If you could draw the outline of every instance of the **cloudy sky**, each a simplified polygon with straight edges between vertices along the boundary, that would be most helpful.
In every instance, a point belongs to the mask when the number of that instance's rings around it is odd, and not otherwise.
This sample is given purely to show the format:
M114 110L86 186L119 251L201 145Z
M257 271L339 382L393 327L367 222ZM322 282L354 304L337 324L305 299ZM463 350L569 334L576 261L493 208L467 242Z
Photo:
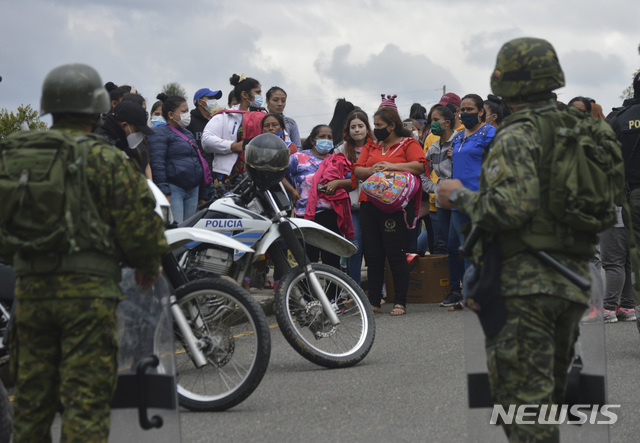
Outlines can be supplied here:
M345 97L371 114L380 102L380 94L398 94L397 103L402 117L408 117L410 105L416 101L427 107L438 101L444 89L461 95L474 92L485 97L490 92L489 79L500 45L514 37L533 36L547 39L556 47L568 86L556 91L565 103L578 94L591 97L604 106L605 114L614 106L619 106L621 92L629 85L634 71L640 66L639 0L610 0L605 3L591 0L452 0L446 1L380 0L171 0L3 0L0 17L0 107L15 111L20 104L31 104L38 110L42 80L51 69L64 63L79 62L96 67L104 82L133 85L146 97L149 109L164 84L178 81L191 97L200 87L230 91L229 76L244 73L259 80L264 90L278 84L289 93L285 114L297 119L303 138L315 124L330 122L336 98Z

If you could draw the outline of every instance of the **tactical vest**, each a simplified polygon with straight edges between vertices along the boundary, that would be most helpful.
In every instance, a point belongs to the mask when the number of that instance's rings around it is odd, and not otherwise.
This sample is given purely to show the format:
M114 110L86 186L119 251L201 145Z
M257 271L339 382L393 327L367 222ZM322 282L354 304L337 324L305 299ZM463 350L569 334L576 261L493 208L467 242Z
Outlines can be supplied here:
M556 173L559 163L554 150L563 148L561 135L575 129L570 125L580 119L571 112L553 110L543 111L523 110L505 119L503 129L512 123L530 121L540 133L543 140L537 167L539 178L540 194L539 208L528 223L518 229L500 232L497 236L503 258L507 258L530 249L573 255L591 259L595 253L595 245L598 239L597 233L616 222L614 204L620 205L624 201L623 188L624 175L620 149L612 130L602 125L607 123L587 120L583 123L587 126L579 130L595 134L586 141L592 140L597 159L603 161L603 167L592 168L593 176L587 175L584 170L571 171L575 174L586 174L579 178L585 189L581 188L585 195L579 195L582 211L575 210L575 217L571 217L571 211L558 215L557 198L569 193L571 185L557 180ZM592 209L595 214L589 214L596 223L580 225L581 216ZM582 150L584 140L576 146ZM564 122L568 127L561 126ZM587 195L591 196L591 203Z
M111 227L102 220L95 205L87 183L87 158L93 146L105 144L104 140L93 134L84 134L73 137L61 130L15 133L0 142L0 251L3 255L12 256L16 275L83 273L120 279L120 271Z

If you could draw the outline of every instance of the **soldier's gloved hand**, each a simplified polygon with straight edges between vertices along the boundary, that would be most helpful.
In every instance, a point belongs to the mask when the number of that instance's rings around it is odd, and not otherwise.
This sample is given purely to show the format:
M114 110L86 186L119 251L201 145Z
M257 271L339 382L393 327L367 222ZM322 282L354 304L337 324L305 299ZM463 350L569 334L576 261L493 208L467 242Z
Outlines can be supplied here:
M153 284L159 279L162 273L162 267L160 266L157 274L152 278L147 277L137 270L135 272L135 278L136 284L142 288L140 289L146 290L150 289Z

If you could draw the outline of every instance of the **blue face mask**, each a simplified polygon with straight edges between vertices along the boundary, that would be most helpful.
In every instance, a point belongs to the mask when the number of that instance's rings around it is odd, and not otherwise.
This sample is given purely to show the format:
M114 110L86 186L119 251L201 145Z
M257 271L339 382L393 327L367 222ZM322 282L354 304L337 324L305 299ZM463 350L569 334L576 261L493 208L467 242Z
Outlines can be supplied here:
M333 142L332 140L324 139L318 139L317 138L315 147L317 151L321 154L326 154L330 152L334 147Z
M262 107L263 103L263 97L260 95L256 95L255 94L254 99L250 104L251 107L258 108Z

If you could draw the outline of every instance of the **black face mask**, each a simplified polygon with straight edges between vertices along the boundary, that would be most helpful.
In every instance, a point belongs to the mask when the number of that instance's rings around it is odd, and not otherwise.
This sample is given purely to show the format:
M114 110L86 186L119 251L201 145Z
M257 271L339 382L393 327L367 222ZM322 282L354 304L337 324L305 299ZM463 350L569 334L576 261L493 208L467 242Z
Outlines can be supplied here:
M374 129L374 136L375 136L377 140L382 141L386 140L390 135L391 134L387 127L382 128L378 129Z

